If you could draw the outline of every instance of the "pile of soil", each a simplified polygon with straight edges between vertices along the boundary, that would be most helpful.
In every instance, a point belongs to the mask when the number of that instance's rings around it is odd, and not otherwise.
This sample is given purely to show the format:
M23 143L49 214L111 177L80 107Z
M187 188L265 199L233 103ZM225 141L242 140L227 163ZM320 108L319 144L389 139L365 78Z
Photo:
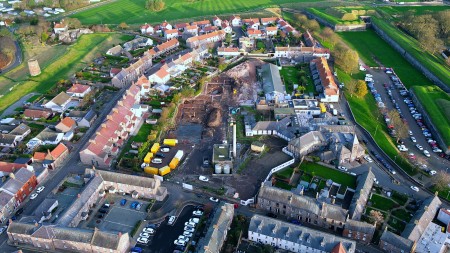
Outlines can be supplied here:
M222 118L221 111L217 108L213 108L208 116L207 125L209 127L216 127L220 126L222 121L221 116Z

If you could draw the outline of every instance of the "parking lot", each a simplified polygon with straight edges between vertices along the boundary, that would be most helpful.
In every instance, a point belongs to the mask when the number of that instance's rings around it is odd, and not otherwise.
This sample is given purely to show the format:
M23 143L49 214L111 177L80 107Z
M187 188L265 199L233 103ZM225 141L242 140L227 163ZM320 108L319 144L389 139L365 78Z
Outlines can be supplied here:
M368 73L373 75L374 83L374 87L381 96L381 100L385 105L387 110L398 110L401 114L413 136L417 142L413 142L410 137L403 139L404 144L408 150L407 153L413 153L416 157L413 162L418 162L426 164L430 167L435 169L440 168L445 170L445 167L449 167L446 161L433 152L428 142L421 129L412 115L408 106L403 100L409 96L402 96L399 91L399 88L395 87L393 82L390 78L388 74L381 70L368 70ZM424 155L423 151L416 148L417 143L430 153L430 158ZM385 86L387 83L387 89Z
M132 198L128 195L124 196L117 194L109 194L104 202L103 200L97 204L97 208L94 210L93 215L87 226L92 228L93 227L97 227L105 230L122 232L123 233L130 232L138 221L144 220L147 215L146 210L149 203L142 200L137 200ZM105 203L109 203L110 205L108 213L104 214L98 212ZM141 210L131 209L130 204L137 201L142 205L140 209ZM123 199L127 199L126 203L122 206L119 202ZM104 216L101 219L100 216Z
M195 208L190 205L185 207L179 216L178 216L174 225L168 225L168 219L162 222L157 229L155 234L151 237L151 241L146 245L144 245L139 243L135 246L143 248L143 252L156 253L164 253L173 252L176 246L175 246L174 242L178 237L178 236L183 234L184 228L184 223L194 216L191 215Z

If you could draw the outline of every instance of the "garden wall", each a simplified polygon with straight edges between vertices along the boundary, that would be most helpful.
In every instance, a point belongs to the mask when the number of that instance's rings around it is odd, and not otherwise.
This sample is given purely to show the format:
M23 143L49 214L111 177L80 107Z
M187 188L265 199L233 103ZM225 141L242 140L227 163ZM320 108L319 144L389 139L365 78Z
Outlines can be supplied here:
M416 59L412 56L405 50L396 42L391 38L381 29L374 23L372 21L372 26L379 36L384 40L397 51L412 65L418 70L420 71L430 80L446 92L450 92L450 88L430 71L425 67Z

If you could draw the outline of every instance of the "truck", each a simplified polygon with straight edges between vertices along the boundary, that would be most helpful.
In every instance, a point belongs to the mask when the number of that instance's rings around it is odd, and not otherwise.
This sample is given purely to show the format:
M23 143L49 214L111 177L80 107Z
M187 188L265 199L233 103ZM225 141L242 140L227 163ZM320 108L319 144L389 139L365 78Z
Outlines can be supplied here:
M159 173L159 169L154 167L145 167L144 170L144 172L148 174L157 175Z
M172 147L177 145L178 144L178 140L176 139L164 139L163 142L163 144L168 146L172 146Z
M171 172L171 170L169 166L165 166L159 169L159 175L162 176L166 175Z
M182 158L184 154L183 150L178 150L174 157L169 164L169 166L171 169L175 169L178 165Z
M154 143L151 148L151 153L155 154L156 153L159 151L160 147L159 143Z

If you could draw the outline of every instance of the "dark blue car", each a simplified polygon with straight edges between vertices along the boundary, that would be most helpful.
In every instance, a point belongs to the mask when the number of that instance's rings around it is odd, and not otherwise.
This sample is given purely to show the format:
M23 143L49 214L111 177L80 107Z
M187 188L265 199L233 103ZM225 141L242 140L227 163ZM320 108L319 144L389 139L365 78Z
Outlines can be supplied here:
M142 248L138 247L133 247L132 249L131 247L131 252L134 253L141 253L142 252Z
M120 205L123 206L126 204L127 200L126 199L122 199L120 202Z

